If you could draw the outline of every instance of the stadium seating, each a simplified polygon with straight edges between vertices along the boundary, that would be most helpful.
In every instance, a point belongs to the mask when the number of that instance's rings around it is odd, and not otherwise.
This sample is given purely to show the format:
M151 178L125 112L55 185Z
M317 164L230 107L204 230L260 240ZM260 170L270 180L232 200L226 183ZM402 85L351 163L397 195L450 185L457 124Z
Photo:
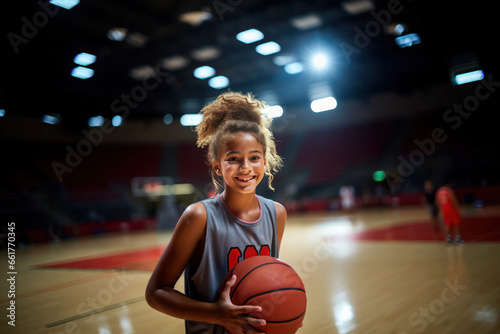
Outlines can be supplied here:
M354 125L318 131L312 131L308 133L293 164L295 170L306 169L310 169L309 177L306 184L310 186L327 183L333 181L341 175L347 168L368 163L377 158L381 152L393 127L393 121L380 121L373 123L367 123L359 125Z

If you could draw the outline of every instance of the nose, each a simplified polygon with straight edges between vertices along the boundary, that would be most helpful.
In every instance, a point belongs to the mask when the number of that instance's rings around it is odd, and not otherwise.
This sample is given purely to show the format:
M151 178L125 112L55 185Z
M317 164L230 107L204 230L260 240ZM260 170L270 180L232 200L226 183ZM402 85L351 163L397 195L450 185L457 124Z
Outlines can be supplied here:
M241 164L239 168L241 170L245 170L250 168L250 164L248 160L246 159L244 159Z

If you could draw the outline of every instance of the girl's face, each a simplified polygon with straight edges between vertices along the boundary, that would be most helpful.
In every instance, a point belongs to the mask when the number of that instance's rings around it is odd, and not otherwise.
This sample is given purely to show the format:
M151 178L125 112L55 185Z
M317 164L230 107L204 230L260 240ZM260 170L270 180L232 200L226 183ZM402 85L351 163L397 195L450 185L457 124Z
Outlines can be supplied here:
M252 134L240 132L231 136L219 154L219 160L213 162L213 167L216 174L223 177L225 185L225 189L231 189L244 194L255 192L256 187L264 177L266 166L263 147Z

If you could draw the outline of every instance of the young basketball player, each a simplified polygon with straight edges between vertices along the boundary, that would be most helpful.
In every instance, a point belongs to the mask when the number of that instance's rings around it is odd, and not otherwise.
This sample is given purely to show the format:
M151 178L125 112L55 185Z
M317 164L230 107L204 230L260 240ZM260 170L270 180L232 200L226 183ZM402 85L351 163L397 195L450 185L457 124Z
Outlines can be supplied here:
M438 189L436 193L436 197L437 205L439 205L446 228L447 237L446 240L448 244L453 244L453 237L452 232L455 236L455 242L458 244L463 244L463 240L461 239L459 226L461 221L460 214L459 215L460 210L458 202L449 182L447 182L444 186Z
M262 111L265 105L251 96L232 92L222 94L211 104L202 109L203 120L197 127L198 140L197 145L201 147L208 146L208 160L211 167L212 180L221 193L213 197L191 205L185 211L179 220L168 245L160 259L151 277L146 290L146 300L151 307L166 314L186 320L186 333L202 333L219 334L226 333L224 327L236 333L262 333L253 327L265 324L265 320L248 317L249 313L262 311L260 306L236 306L230 301L229 292L237 279L234 275L225 285L219 298L218 289L228 271L243 259L258 255L278 256L279 249L287 215L284 207L280 204L256 195L256 188L264 176L268 176L268 185L272 190L271 181L283 162L277 153L271 129L271 119L263 115ZM173 288L184 270L185 295Z

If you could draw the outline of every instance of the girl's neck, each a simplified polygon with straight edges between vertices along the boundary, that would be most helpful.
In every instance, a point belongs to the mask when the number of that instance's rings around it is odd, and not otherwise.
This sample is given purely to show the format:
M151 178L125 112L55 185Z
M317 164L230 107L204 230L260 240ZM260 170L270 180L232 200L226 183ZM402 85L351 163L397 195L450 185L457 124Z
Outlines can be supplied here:
M236 193L231 191L226 188L220 195L224 202L231 212L235 215L240 219L245 216L251 211L256 210L254 209L260 210L258 201L254 192L247 194Z

